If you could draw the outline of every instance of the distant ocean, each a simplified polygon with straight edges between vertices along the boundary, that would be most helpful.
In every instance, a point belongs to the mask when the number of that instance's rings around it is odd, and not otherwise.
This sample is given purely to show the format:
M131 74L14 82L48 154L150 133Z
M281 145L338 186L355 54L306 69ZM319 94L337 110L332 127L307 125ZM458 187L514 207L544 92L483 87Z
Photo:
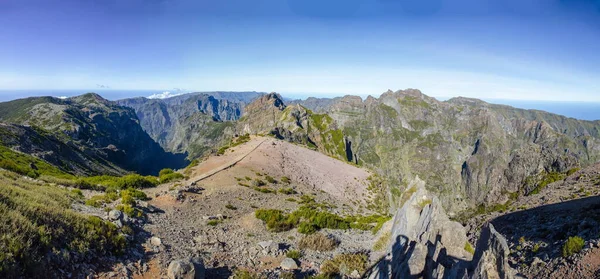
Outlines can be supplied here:
M99 94L107 99L112 100L135 97L147 97L155 94L159 94L165 92L162 90L122 90L100 89L95 89L93 90L0 90L0 100L2 102L16 99L37 96L69 97L80 95L85 93L94 92Z
M529 109L533 109L545 111L578 119L585 120L600 120L600 103L590 102L570 102L548 101L532 101L512 100L490 99L485 99L483 100L489 103L508 105L516 108Z
M533 109L545 111L578 119L587 120L600 120L600 103L586 102L567 102L545 101L529 101L515 100L493 99L483 99L487 102L497 104L502 104L524 109ZM0 90L0 101L7 101L15 99L36 96L42 96L67 97L79 95L89 92L95 92L110 100L114 100L133 97L147 97L153 95L164 93L164 90L121 90L99 89L93 90Z

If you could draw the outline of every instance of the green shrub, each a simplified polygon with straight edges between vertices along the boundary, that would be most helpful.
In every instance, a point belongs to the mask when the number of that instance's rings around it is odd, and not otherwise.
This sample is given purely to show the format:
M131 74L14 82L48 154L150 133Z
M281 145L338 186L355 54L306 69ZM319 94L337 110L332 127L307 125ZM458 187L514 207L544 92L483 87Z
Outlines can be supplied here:
M207 225L214 226L218 225L219 224L223 222L220 220L209 220L207 223Z
M583 249L584 245L584 241L581 237L577 236L573 237L569 237L568 239L563 246L561 252L562 250L562 256L564 257L568 257L574 254L578 253Z
M291 202L297 202L297 200L293 198L289 197L291 198L287 198L284 200Z
M84 196L83 192L79 189L73 189L72 188L71 193L74 198L81 199L85 198L84 197Z
M474 254L475 250L469 242L467 242L469 241L465 242L464 250L470 253L470 254Z
M169 168L165 168L161 170L160 169L159 176L159 177L170 174L174 173L174 170L173 170Z
M285 194L286 195L290 195L298 193L292 188L281 188L280 190L279 188L279 193Z
M298 232L302 234L312 234L319 230L319 227L311 223L305 222L301 222L298 227Z
M296 260L299 260L302 256L302 255L301 251L295 250L290 250L286 253L286 257Z
M170 172L172 173L169 173L162 175L159 176L159 182L162 184L174 181L176 181L180 180L184 178L183 174L174 172Z
M260 209L255 211L255 217L265 222L267 229L276 232L286 231L292 229L298 221L285 214L281 210L269 209Z
M233 206L233 205L228 203L225 207L230 210L237 210L237 207Z
M119 210L126 214L128 216L134 218L139 218L143 217L143 212L129 204L120 204L116 206L115 209Z
M280 179L283 183L290 184L291 182L290 178L286 176L285 176Z
M266 177L265 175L265 180L267 180L267 182L272 184L276 184L278 182L272 177L267 175Z
M221 155L225 154L225 153L229 147L228 145L226 146L222 146L222 147L218 149L217 154L217 155Z
M252 188L253 190L263 193L276 193L276 191L272 189L264 187L256 187L256 186Z
M110 203L118 199L118 195L117 197L116 194L112 193L106 193L108 194L101 195L97 195L93 196L85 202L86 205L96 207L100 207L104 205L105 204Z

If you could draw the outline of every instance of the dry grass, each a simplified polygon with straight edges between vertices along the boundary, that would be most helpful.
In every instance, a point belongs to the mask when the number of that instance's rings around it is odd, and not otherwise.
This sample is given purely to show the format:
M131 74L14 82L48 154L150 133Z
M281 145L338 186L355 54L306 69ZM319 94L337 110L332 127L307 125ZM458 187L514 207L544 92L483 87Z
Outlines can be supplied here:
M335 249L338 245L338 241L321 233L315 233L303 237L298 243L299 249L308 249L318 251L329 251Z
M368 262L368 256L363 253L352 253L348 254L340 254L335 256L332 260L328 260L324 261L321 267L321 273L327 275L331 276L338 275L349 275L355 270L362 274L366 271Z

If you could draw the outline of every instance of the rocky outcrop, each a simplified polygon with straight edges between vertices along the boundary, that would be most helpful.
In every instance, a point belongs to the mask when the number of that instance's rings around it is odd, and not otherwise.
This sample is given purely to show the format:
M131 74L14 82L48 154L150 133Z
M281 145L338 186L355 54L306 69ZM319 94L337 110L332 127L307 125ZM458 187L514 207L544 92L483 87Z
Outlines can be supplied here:
M473 261L475 268L472 274L471 278L478 279L507 279L514 278L514 271L510 266L508 262L510 251L506 239L501 234L497 232L492 224L489 224L483 228L478 241L477 248Z
M465 228L459 223L449 220L438 198L427 191L424 186L424 182L417 177L409 186L410 190L402 194L409 197L394 217L388 254L369 272L367 278L373 279L396 278L499 278L507 279L512 278L514 272L508 264L508 247L504 238L494 230L492 225L484 230L476 249L473 257L467 240Z

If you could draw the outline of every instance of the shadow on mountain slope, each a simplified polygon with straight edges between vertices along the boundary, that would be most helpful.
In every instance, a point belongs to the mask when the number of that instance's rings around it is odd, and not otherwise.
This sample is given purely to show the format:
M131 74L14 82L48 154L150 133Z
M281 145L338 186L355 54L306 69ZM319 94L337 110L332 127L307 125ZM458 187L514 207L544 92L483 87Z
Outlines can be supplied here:
M578 236L587 241L599 238L600 212L600 196L590 197L537 207L530 209L507 214L494 219L491 222L498 230L502 234L506 237L511 247L516 247L517 253L520 253L526 241L538 244L539 245L535 252L537 254L545 253L551 258L556 258L561 256L560 249L560 245L553 245L557 243L562 244L569 236Z

